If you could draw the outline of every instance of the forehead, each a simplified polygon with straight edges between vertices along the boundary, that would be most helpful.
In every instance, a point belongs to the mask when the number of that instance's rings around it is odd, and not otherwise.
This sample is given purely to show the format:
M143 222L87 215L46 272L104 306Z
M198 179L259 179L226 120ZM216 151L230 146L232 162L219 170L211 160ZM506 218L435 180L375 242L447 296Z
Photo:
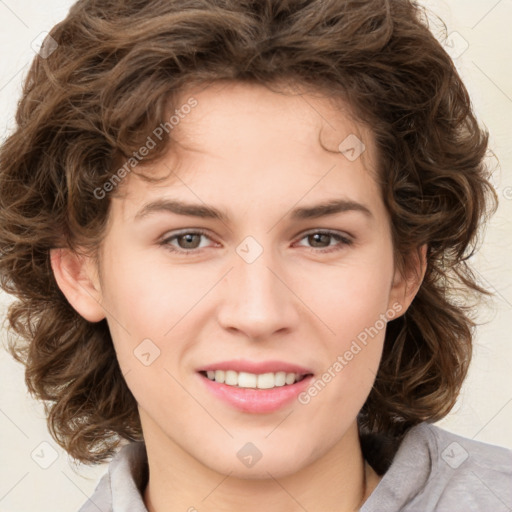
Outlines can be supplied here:
M171 141L167 153L157 161L137 167L137 172L161 180L149 182L139 178L135 172L126 178L115 202L122 201L123 217L133 218L133 211L149 198L156 198L173 190L183 194L196 201L210 199L253 201L270 206L272 201L272 190L276 192L275 199L284 204L290 201L297 202L303 194L324 194L336 188L352 192L351 200L362 200L363 191L378 193L373 177L375 173L375 149L371 130L354 120L348 106L314 92L304 92L297 89L273 90L260 85L235 83L215 83L206 87L187 90L174 101L173 109L180 111L180 106L195 102L195 108L184 109L171 133Z
M193 111L182 118L171 134L188 147L206 151L228 145L232 152L242 148L245 154L252 149L258 151L258 158L262 158L271 150L285 142L299 144L309 151L329 150L338 153L340 143L350 135L356 135L360 139L368 139L372 137L371 131L361 124L355 121L350 106L339 98L327 97L320 92L289 84L271 87L257 84L234 82L216 82L205 87L192 89L180 95L175 102L178 109L192 98L198 103ZM271 156L275 158L280 152L274 152ZM266 152L260 153L263 148Z

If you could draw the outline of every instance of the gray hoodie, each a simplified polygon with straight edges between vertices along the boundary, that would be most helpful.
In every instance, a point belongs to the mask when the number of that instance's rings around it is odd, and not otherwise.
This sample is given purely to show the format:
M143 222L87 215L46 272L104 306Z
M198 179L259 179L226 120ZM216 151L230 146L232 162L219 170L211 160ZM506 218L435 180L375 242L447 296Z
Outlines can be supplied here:
M512 450L471 440L448 432L434 425L423 423L409 430L404 438L390 466L376 488L361 508L359 512L512 512ZM83 505L79 512L148 512L141 497L148 478L147 456L144 442L125 445L112 460L107 473L101 479L90 499Z

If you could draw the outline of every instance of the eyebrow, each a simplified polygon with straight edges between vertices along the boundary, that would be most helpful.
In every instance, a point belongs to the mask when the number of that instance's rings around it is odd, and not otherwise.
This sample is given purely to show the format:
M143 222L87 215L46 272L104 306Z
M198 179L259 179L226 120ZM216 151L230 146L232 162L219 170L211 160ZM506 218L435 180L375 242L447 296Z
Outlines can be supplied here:
M225 222L229 222L229 216L223 211L212 206L197 204L191 204L176 200L164 199L161 199L145 204L142 208L135 216L134 220L139 220L151 214L165 212L173 213L178 215L217 219ZM311 206L295 208L288 214L292 220L301 220L314 219L339 213L355 211L363 213L366 216L372 218L373 215L370 209L364 205L355 201L342 199L334 199Z

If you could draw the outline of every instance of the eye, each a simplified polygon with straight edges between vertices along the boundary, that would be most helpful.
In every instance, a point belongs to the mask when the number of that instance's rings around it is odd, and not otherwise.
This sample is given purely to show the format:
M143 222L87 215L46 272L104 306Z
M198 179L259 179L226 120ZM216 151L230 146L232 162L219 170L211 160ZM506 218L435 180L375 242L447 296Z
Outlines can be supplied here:
M172 252L190 255L197 253L209 246L206 244L201 244L201 238L212 240L206 231L200 230L190 230L176 233L163 239L160 244ZM326 253L341 250L346 246L352 245L353 241L347 236L339 233L326 230L318 230L304 234L300 240L307 239L311 245L310 249L314 252ZM335 244L331 243L333 240Z
M176 233L163 239L160 243L160 245L165 246L169 251L181 253L186 255L194 252L198 252L206 246L201 244L201 238L203 237L211 240L205 231L201 230L195 230L193 231L185 231L178 233ZM176 241L176 245L172 243Z
M319 252L324 253L342 250L345 246L349 246L353 244L353 241L348 236L335 232L323 230L318 230L304 234L301 240L307 239L312 245L311 249L315 252ZM335 245L329 244L333 240L337 242Z

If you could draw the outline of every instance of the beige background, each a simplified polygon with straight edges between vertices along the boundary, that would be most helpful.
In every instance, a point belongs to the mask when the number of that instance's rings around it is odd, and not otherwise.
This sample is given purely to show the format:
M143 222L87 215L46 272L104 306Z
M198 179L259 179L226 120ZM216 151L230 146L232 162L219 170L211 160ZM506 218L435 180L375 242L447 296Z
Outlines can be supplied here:
M500 197L499 209L487 231L484 245L474 260L482 283L496 292L492 307L482 307L473 364L459 401L450 415L439 424L446 429L477 440L512 447L512 342L510 334L512 323L512 268L510 255L512 244L512 67L510 59L512 52L512 0L435 0L422 2L445 20L449 33L448 44L456 63L468 86L478 116L491 132L491 145L496 155L489 160L498 167L494 181ZM28 396L23 379L23 368L13 362L4 350L0 352L0 512L75 512L93 491L98 479L106 470L105 465L94 468L79 466L76 472L69 463L66 453L55 444L47 430L42 406ZM31 43L41 33L63 18L72 2L64 0L17 0L0 0L0 129L3 138L13 126L12 118L20 92L21 82L34 55ZM0 293L0 316L3 321L9 298ZM0 334L5 339L4 328ZM50 465L46 470L40 465Z

